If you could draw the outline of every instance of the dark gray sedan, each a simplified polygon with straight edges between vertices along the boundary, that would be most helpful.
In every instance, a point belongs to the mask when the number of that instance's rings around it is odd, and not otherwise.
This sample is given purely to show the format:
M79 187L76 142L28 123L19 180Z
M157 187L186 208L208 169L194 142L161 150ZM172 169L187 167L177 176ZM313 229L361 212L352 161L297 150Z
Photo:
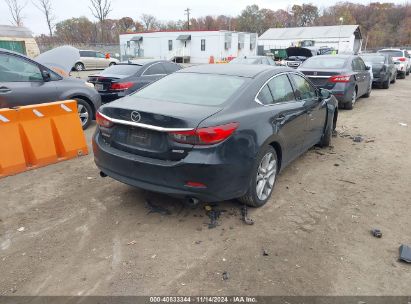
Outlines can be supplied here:
M377 85L385 89L388 89L391 83L395 83L397 76L397 69L392 58L391 54L381 53L365 53L360 56L366 63L370 63L372 67L373 79L373 84Z
M83 129L86 129L95 117L95 114L101 104L101 100L99 95L95 89L87 85L85 81L68 77L64 77L39 63L23 55L8 50L0 49L0 108L16 107L20 106L58 101L62 100L73 99L77 100L79 114Z
M228 65L206 65L187 68L165 77L131 95L102 106L97 114L98 127L93 137L93 149L96 163L103 176L109 176L124 183L147 190L164 193L185 199L193 203L200 201L212 202L238 198L248 205L258 207L264 205L270 198L278 173L301 154L314 145L328 146L337 121L337 100L326 90L315 89L303 74L289 68L260 65Z
M121 63L112 66L106 69L98 75L92 75L88 77L88 82L93 84L101 96L103 103L107 103L130 94L155 81L182 68L180 65L169 61L161 60L140 60L127 63Z
M370 97L372 86L371 76L369 72L369 68L359 56L353 55L323 55L312 57L306 60L297 70L303 73L310 79L313 84L319 88L329 89L338 100L340 108L351 109L359 97Z

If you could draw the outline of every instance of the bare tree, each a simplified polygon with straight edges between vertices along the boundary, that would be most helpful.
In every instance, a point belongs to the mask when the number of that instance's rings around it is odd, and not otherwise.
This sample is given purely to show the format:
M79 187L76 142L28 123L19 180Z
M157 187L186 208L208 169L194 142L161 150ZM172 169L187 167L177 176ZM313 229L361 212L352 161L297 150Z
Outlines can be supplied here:
M49 29L50 38L51 37L53 36L53 32L54 22L55 18L52 12L52 9L51 0L37 0L32 2L44 15Z
M144 15L141 15L141 20L144 27L146 31L152 30L157 28L158 26L158 22L156 18L154 16L146 14L142 14Z
M94 17L98 19L100 23L101 29L101 35L103 41L104 39L104 22L107 18L108 14L112 11L111 4L111 0L90 0L91 4L91 5L90 9Z
M27 2L21 3L20 0L5 0L6 3L9 9L10 13L12 17L12 23L17 26L23 26L23 18L22 11L25 7L27 4Z

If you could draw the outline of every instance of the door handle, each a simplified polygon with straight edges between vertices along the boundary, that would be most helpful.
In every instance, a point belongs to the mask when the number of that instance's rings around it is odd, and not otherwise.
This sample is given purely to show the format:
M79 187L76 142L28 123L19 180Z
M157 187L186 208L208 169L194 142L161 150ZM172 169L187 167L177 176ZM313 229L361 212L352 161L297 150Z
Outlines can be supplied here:
M10 89L6 87L0 87L0 93L7 93L11 92L11 89Z

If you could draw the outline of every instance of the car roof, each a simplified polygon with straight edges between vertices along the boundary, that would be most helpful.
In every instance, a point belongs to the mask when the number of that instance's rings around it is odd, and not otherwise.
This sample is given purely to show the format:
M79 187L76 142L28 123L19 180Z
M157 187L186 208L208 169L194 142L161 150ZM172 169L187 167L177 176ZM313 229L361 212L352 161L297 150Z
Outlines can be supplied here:
M374 52L376 53L363 53L359 55L361 56L389 56L389 54L380 53Z
M230 64L205 64L203 65L198 65L190 67L178 71L175 73L188 73L209 74L213 74L235 76L250 78L253 78L262 73L269 70L276 70L278 73L286 71L295 71L289 68L283 67L278 67L266 65L258 65Z
M388 48L379 50L377 51L405 51L402 49L398 49L390 48L386 49Z

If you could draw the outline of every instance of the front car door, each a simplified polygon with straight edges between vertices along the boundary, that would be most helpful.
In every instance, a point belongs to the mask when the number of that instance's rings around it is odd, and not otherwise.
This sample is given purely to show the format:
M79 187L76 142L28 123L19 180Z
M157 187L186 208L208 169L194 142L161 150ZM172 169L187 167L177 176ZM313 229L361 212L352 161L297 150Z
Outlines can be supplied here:
M23 57L8 53L0 53L0 108L9 107L14 107L49 102L56 101L57 97L57 93L56 86L54 81L44 81L41 70L43 67ZM52 76L54 73L49 71Z
M365 63L363 61L360 57L355 57L353 60L353 68L356 75L355 75L358 88L358 92L357 96L359 97L363 95L368 91L370 83L370 77L369 73L366 69Z
M302 153L302 147L304 140L304 134L306 127L306 116L303 101L296 100L293 89L288 76L284 73L275 76L266 83L260 90L256 98L256 101L266 107L269 118L273 127L273 133L278 136L282 145L283 153L282 166L284 167Z
M327 114L327 106L325 101L319 98L318 93L314 86L301 75L297 74L291 74L291 78L293 82L295 90L296 99L303 102L307 117L307 125L303 147L304 151L316 144L319 143L323 134L325 126Z

